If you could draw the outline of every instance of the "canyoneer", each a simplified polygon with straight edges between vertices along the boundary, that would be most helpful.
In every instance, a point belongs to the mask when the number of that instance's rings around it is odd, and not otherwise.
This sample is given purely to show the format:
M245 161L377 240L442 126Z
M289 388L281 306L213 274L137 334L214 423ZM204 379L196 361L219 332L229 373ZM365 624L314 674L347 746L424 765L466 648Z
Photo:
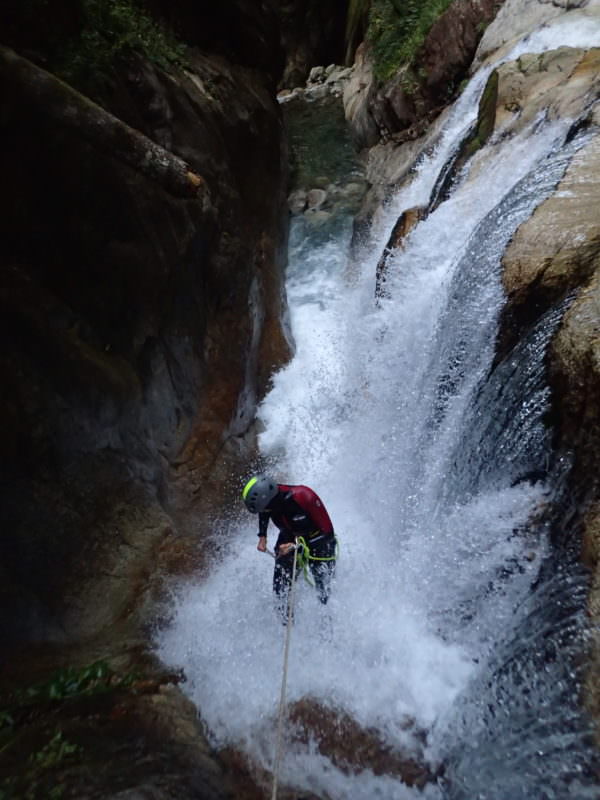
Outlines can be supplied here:
M273 578L273 590L277 599L277 605L285 623L287 619L287 601L292 579L294 553L297 552L296 575L310 570L320 603L327 604L336 562L336 539L332 523L324 504L315 492L307 486L279 484L269 475L256 475L249 480L243 489L242 496L248 510L258 515L259 528L257 550L267 552L267 529L270 520L280 530L274 549L275 562Z

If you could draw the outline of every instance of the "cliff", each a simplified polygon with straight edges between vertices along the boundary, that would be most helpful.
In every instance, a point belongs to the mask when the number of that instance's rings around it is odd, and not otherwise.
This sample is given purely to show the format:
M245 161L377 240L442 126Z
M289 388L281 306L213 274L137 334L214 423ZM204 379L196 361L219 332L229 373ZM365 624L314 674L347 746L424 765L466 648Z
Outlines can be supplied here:
M216 39L210 51L193 46L204 17L179 18L190 44L179 64L159 64L136 49L124 49L92 75L78 73L68 82L68 70L57 67L60 35L71 34L46 8L47 41L40 18L31 29L5 27L8 46L0 47L0 84L3 98L0 131L4 202L0 259L3 373L0 500L3 534L0 547L5 703L16 703L10 688L45 680L50 671L107 659L122 673L134 670L156 676L156 664L141 654L165 575L197 566L202 560L202 532L191 526L192 510L214 503L213 487L219 485L219 502L226 502L228 486L218 468L252 457L252 414L272 371L289 356L290 344L282 327L284 307L282 280L287 238L287 157L275 87L283 66L276 20L259 16L256 27L239 28L239 60ZM179 766L171 777L180 797L197 795L199 781L220 797L225 790L218 764L211 761L193 710L159 674L150 693L133 700L121 716L114 709L125 700L110 692L97 710L81 709L60 723L67 739L79 725L90 731L90 715L100 713L109 728L89 748L101 751L107 734L116 748L94 775L73 777L82 792L116 788L135 759L135 748L152 753L156 735L172 742L164 748ZM38 781L35 769L15 766L25 711L14 710L2 735L15 734L2 773ZM41 724L51 741L56 723L49 717ZM190 736L199 753L189 762ZM146 769L148 782L162 756Z

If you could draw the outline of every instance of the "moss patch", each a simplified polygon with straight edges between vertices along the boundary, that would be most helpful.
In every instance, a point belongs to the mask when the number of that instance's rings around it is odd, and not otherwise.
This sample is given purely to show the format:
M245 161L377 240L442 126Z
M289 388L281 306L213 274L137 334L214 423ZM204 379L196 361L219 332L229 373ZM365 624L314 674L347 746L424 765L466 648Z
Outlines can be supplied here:
M8 7L0 9L0 26L7 28L4 42L79 88L85 90L103 86L122 60L135 51L164 69L169 70L187 62L186 48L169 29L152 17L150 13L134 0L28 0L7 0Z
M149 15L130 0L81 0L81 12L82 25L80 33L68 46L63 59L58 65L58 72L74 83L96 82L111 72L115 61L134 51L139 53L166 70L185 62L186 52L184 45L177 41L174 35L154 21Z
M461 155L465 160L469 158L485 144L493 131L495 123L499 79L498 72L494 70L488 80L479 104L477 125L473 134L465 143L463 151Z
M453 0L373 0L369 16L369 22L366 38L372 49L374 60L374 74L377 80L384 82L395 74L401 66L411 64L434 22L449 6Z

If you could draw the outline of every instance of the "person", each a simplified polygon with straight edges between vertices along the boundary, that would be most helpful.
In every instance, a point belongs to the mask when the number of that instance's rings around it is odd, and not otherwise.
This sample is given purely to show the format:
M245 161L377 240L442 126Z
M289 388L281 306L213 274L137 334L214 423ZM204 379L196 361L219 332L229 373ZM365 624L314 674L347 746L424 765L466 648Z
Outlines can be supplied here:
M308 565L314 581L320 603L326 604L329 596L331 581L335 571L336 557L336 540L333 526L324 504L314 491L307 486L279 484L269 475L258 475L251 478L244 487L242 497L249 511L258 515L258 540L257 549L262 552L267 551L267 527L271 520L280 531L274 548L275 560L273 579L273 589L285 622L287 618L287 599L292 579L294 555L297 537L302 537L308 550Z

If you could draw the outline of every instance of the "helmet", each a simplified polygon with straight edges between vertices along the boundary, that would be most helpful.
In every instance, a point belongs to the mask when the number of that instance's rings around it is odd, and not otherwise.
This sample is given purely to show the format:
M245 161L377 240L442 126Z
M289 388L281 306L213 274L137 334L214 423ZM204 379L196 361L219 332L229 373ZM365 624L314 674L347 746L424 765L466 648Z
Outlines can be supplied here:
M278 486L272 477L264 475L259 475L250 479L244 488L242 494L243 499L249 511L253 513L258 513L264 511L268 506L271 501L277 494L279 490Z

